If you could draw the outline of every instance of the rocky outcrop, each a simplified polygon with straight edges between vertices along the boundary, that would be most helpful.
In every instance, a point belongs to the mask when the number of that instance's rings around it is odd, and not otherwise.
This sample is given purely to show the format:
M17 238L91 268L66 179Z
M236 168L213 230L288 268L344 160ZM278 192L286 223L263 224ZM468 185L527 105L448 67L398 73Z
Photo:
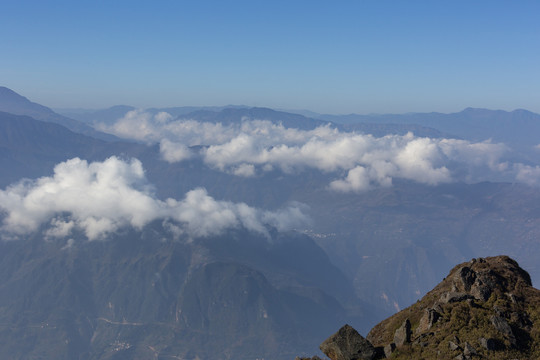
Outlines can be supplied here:
M372 360L377 358L377 352L373 345L358 333L355 329L348 325L344 325L344 326L322 343L320 346L321 351L325 354L332 360Z
M394 341L393 341L396 346L402 346L411 342L411 334L412 336L411 325L409 319L406 319L400 328L397 329L394 334Z
M540 291L532 287L530 276L513 260L506 256L473 259L469 262L456 266L445 279L423 298L410 307L383 321L371 330L366 338L376 347L384 347L394 343L399 339L401 347L397 345L399 352L392 357L399 359L413 358L436 359L471 359L476 357L493 358L504 358L505 351L509 354L526 354L525 358L537 358L536 354L532 355L537 346L531 346L535 342L540 345L540 337L537 332L540 328L540 324L535 324L531 319L540 319ZM413 330L410 341L403 341L404 321L410 321ZM388 353L396 352L389 349Z
M509 358L540 359L540 291L532 287L530 276L513 260L506 256L500 256L482 259L474 259L469 262L456 266L444 280L415 304L378 324L369 333L365 339L347 324L322 344L321 349L331 360L380 359L384 358L401 359L504 359Z

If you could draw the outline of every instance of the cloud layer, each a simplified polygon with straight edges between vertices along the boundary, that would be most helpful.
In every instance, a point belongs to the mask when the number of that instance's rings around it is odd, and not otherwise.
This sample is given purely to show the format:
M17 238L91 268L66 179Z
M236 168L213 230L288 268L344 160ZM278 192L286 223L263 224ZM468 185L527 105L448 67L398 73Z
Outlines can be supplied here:
M292 204L289 208L274 212L260 210L241 203L218 201L208 195L205 189L198 188L188 192L182 200L171 199L159 200L153 194L151 185L147 181L140 161L135 159L125 161L113 156L104 161L92 163L76 158L60 163L55 167L53 176L40 178L34 181L26 180L10 186L4 190L0 190L0 208L4 214L2 230L13 235L20 235L38 231L44 224L47 229L45 235L52 237L67 237L76 229L82 230L90 240L102 238L124 226L132 226L139 229L157 219L172 221L177 235L180 233L190 237L198 237L218 234L227 229L239 227L265 234L269 225L284 230L307 223L308 219L301 210L301 206Z
M175 162L182 161L199 155L209 167L243 177L256 176L270 170L278 169L286 173L294 173L310 167L334 175L335 179L329 185L329 189L337 191L362 191L377 186L390 186L393 179L406 179L431 185L454 181L513 180L537 183L540 175L536 169L522 164L512 164L506 158L511 150L503 144L484 142L475 143L464 140L421 138L410 133L405 135L389 135L377 138L370 135L339 131L329 126L324 126L308 131L288 128L265 120L244 120L236 124L226 125L190 120L173 120L171 116L165 113L154 115L139 110L129 112L113 126L100 129L122 136L150 142L159 142L162 156L166 161ZM189 149L195 145L204 145L200 150Z

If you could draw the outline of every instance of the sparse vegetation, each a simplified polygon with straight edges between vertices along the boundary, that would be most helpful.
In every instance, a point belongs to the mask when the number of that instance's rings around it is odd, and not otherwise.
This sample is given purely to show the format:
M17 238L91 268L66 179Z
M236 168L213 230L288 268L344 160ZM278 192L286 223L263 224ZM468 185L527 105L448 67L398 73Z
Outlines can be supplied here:
M392 342L395 331L408 318L412 325L412 342L399 348L392 354L391 359L465 359L480 358L497 360L502 359L540 359L540 291L532 287L528 274L518 266L516 262L505 256L475 260L456 266L450 273L448 277L417 303L382 322L370 331L368 338L374 346L384 346ZM429 308L441 315L426 330L421 324ZM482 294L479 290L491 292L489 297L485 302L480 295L473 297L469 294Z

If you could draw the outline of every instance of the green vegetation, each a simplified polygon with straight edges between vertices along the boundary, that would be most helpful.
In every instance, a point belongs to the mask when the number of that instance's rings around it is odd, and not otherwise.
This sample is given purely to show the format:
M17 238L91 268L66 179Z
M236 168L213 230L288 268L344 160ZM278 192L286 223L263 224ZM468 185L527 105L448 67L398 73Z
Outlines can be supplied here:
M412 323L412 337L411 342L400 347L392 354L391 359L469 359L480 358L497 360L501 359L540 359L540 291L531 287L530 278L511 258L503 256L476 260L456 266L446 279L417 303L382 322L372 329L368 337L374 346L384 346L392 342L395 332L407 318ZM480 294L490 292L489 298L484 301L481 295L473 296L471 294ZM436 321L432 315L431 319L426 315L430 312L438 314Z

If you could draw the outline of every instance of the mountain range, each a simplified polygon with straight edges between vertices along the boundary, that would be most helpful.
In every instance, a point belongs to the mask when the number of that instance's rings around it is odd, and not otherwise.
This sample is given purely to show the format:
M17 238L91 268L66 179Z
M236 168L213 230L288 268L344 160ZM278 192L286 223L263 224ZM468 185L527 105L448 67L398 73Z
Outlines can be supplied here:
M364 333L385 317L412 304L433 288L453 265L471 258L507 254L518 260L534 279L540 278L537 256L539 250L540 204L537 187L517 181L452 181L428 184L417 181L417 177L394 177L390 184L353 192L332 191L330 185L351 170L309 166L287 169L274 164L250 176L240 176L207 160L211 143L188 144L189 157L177 162L164 159L162 142L144 141L101 132L112 128L134 108L125 106L92 112L79 112L80 119L70 119L4 88L0 93L0 195L13 196L20 188L35 190L61 179L72 158L87 160L88 168L110 164L107 160L114 156L119 164L134 158L141 162L142 175L115 173L161 206L184 198L195 189L204 189L214 199L232 212L237 204L276 213L290 206L308 215L310 224L295 225L292 230L280 230L276 219L257 232L238 224L222 232L203 236L175 236L172 230L183 226L182 221L158 218L133 227L119 225L98 240L89 241L84 227L90 219L77 220L73 208L59 208L59 214L13 240L5 225L11 210L4 205L2 234L12 240L1 242L0 319L4 349L14 358L96 359L176 358L197 359L284 359L309 352L340 324L347 322ZM534 137L538 115L522 111L511 112L471 109L455 114L412 114L419 121L403 120L408 116L372 116L359 122L323 116L316 118L269 109L238 106L229 108L148 109L145 120L167 111L171 126L189 121L222 126L220 135L248 120L265 120L276 126L263 131L290 131L286 135L313 134L326 128L330 138L347 134L370 134L365 140L380 138L408 141L408 131L421 138L441 139L442 144L460 144L492 138L520 151L504 159L517 159L534 170ZM51 237L53 224L76 224L69 236ZM519 138L507 130L514 123L515 134L529 132L518 149ZM495 129L474 135L490 122ZM265 148L266 153L285 147L277 145ZM104 124L99 133L91 125ZM289 213L280 222L295 218ZM450 170L459 159L447 164ZM505 122L506 131L498 127Z

